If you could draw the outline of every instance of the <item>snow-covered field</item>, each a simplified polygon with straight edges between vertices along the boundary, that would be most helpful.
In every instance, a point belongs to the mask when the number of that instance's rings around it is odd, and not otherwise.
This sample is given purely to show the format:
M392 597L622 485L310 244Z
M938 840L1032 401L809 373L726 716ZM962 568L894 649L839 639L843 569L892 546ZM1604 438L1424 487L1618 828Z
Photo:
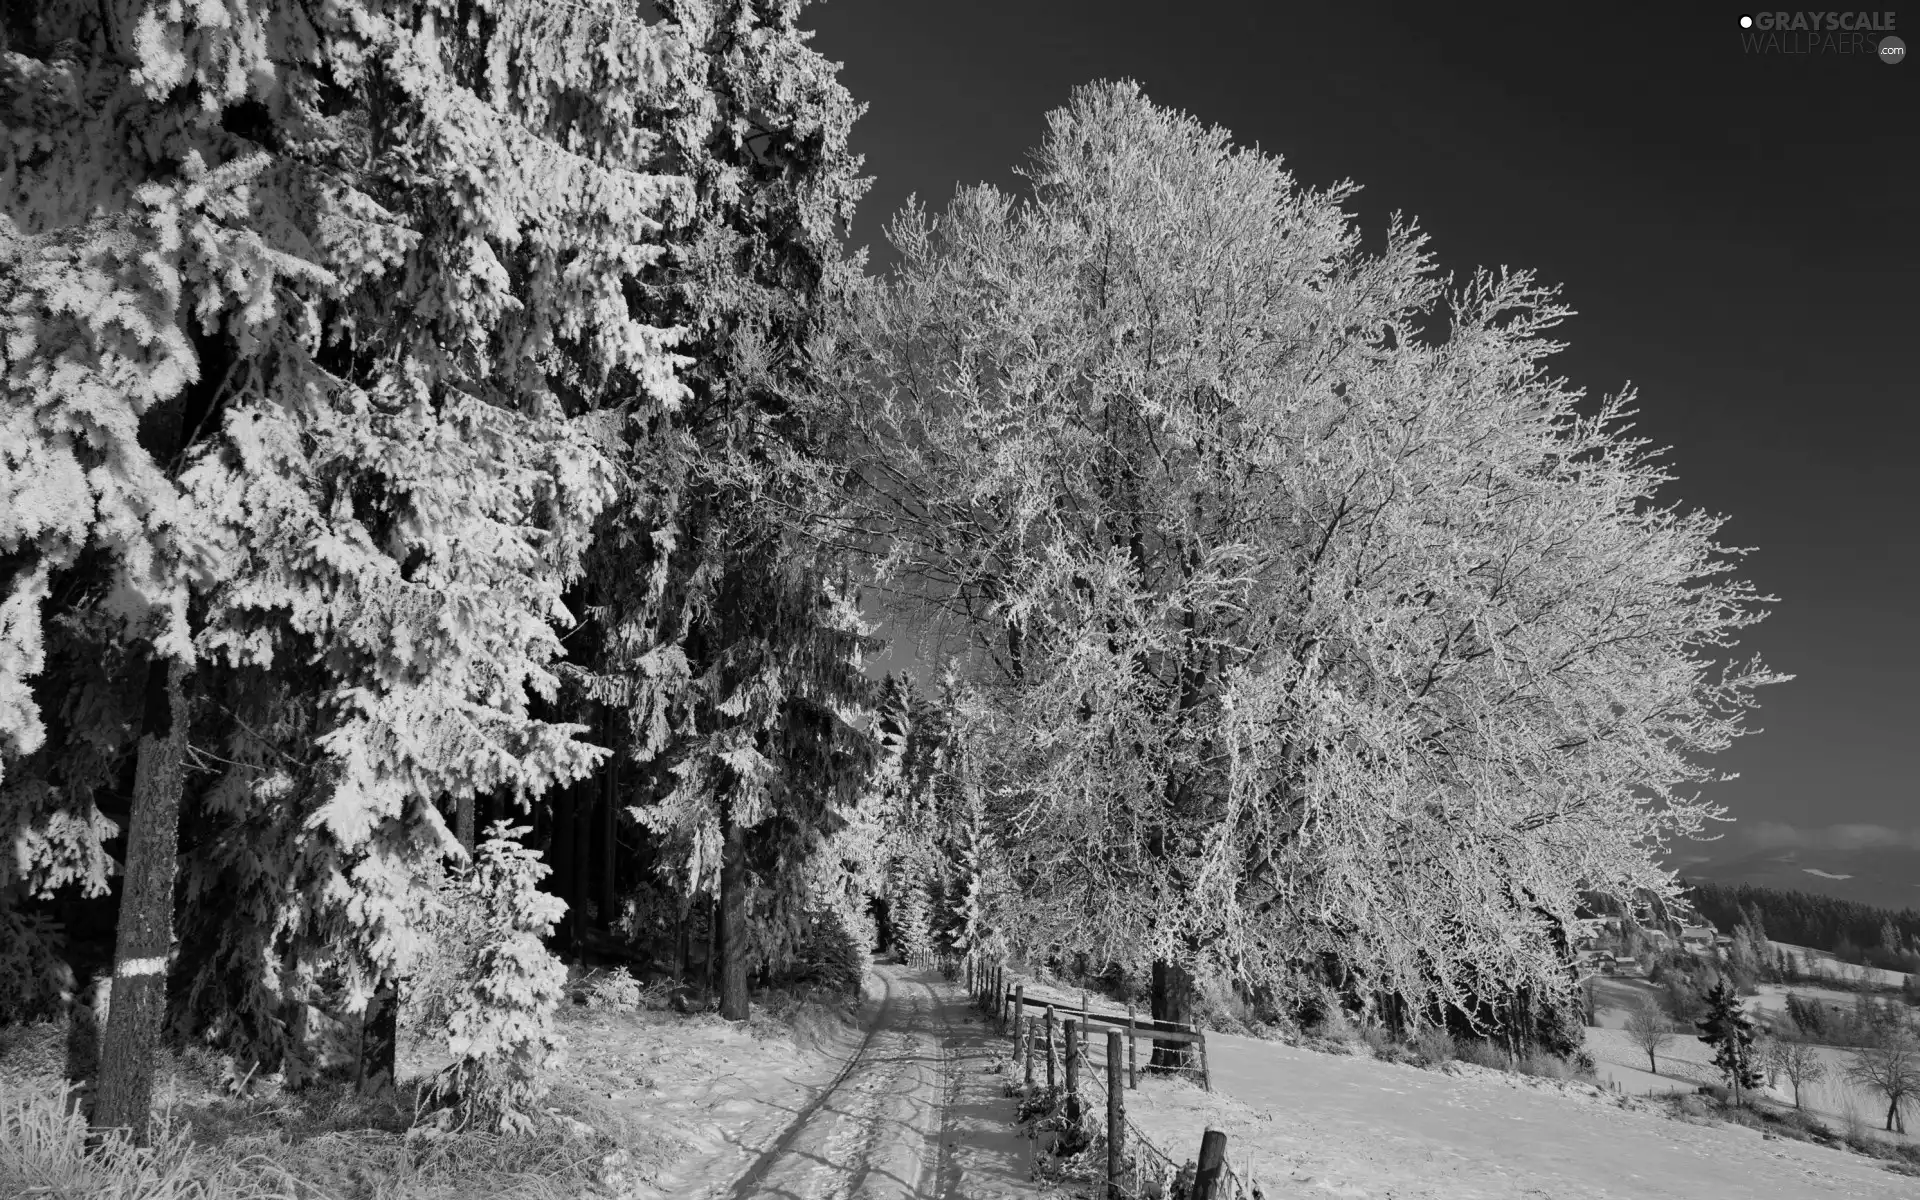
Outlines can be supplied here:
M1596 1013L1601 1027L1586 1029L1586 1047L1596 1060L1602 1079L1617 1080L1629 1094L1681 1090L1707 1083L1720 1083L1721 1077L1711 1061L1712 1049L1693 1035L1679 1035L1657 1056L1659 1076L1647 1073L1648 1055L1624 1032L1625 1008L1603 1007ZM1845 1080L1843 1072L1853 1059L1850 1051L1832 1047L1816 1048L1826 1068L1826 1078L1802 1088L1802 1107L1838 1127L1844 1125L1849 1107L1872 1129L1884 1123L1885 1101ZM1786 991L1815 995L1852 1006L1853 994L1814 987L1762 985L1759 996L1746 998L1749 1009L1784 1011ZM1792 1104L1791 1085L1783 1078L1764 1094L1782 1104ZM1602 1000L1624 998L1627 989L1617 986L1603 994ZM1884 1134L1888 1139L1914 1141L1914 1135Z
M1337 1196L1383 1200L1520 1200L1782 1200L1914 1200L1920 1184L1859 1156L1735 1127L1678 1122L1640 1101L1618 1099L1585 1085L1555 1084L1459 1065L1444 1073L1361 1058L1334 1056L1251 1039L1209 1034L1216 1091L1211 1095L1183 1082L1148 1079L1128 1096L1132 1117L1180 1161L1193 1156L1208 1125L1227 1132L1229 1161L1258 1181L1269 1199Z
M1829 952L1790 944L1770 941L1769 945L1776 949L1792 952L1800 958L1809 972L1838 979L1869 982L1882 987L1896 988L1901 986L1906 976L1902 972L1841 962Z
M1756 996L1745 998L1744 1002L1749 1011L1759 1011L1784 1014L1787 1010L1787 999L1790 994L1798 995L1852 1011L1855 1007L1857 993L1811 984L1758 984Z

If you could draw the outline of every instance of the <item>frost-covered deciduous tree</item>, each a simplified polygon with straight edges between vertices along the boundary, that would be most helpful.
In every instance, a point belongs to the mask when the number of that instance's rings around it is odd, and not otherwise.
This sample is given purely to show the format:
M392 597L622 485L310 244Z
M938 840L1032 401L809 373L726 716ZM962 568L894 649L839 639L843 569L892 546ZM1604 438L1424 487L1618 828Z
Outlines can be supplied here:
M1379 254L1366 254L1342 204L1351 189L1305 190L1273 159L1119 85L1087 87L1051 119L1024 197L966 189L938 219L910 207L891 229L902 262L865 317L864 480L888 546L881 577L917 600L924 615L972 638L980 744L991 746L1008 854L1027 909L1081 949L1154 960L1156 1017L1186 1019L1195 969L1306 995L1329 966L1346 991L1397 996L1427 1020L1453 1009L1480 1023L1569 1000L1578 892L1673 894L1654 852L1718 814L1690 790L1713 773L1702 759L1734 738L1765 669L1721 664L1735 634L1759 618L1752 589L1723 578L1731 555L1712 540L1720 522L1661 501L1667 475L1626 431L1629 397L1589 403L1545 370L1561 306L1526 274L1483 275L1444 289L1414 229L1396 223Z
M1920 1038L1911 1027L1897 1026L1877 1032L1870 1045L1854 1050L1843 1072L1848 1081L1887 1100L1889 1104L1885 1121L1885 1130L1907 1133L1905 1112L1920 1103Z
M1795 1109L1801 1108L1803 1091L1827 1077L1827 1065L1817 1044L1798 1036L1794 1036L1778 1043L1780 1048L1779 1054L1780 1072L1786 1076L1792 1088Z
M1649 1055L1649 1073L1658 1073L1657 1056L1676 1039L1672 1021L1651 998L1642 996L1633 1005L1624 1027L1635 1045Z
M142 851L147 794L180 793L181 762L217 778L187 796L201 839L187 860L198 997L270 1058L287 1048L276 1004L302 999L322 960L343 957L351 1003L392 987L419 949L413 914L432 858L461 853L438 809L458 797L496 792L524 803L586 773L603 752L535 708L555 687L563 595L614 492L614 446L634 419L676 406L675 332L638 311L638 278L658 260L662 209L689 194L683 180L657 173L658 137L629 120L637 95L659 85L671 48L614 4L347 4L317 9L240 2L211 9L117 0L44 6L7 54L5 475L0 549L10 564L0 696L11 839L42 888L105 879L94 795L141 727L129 879L143 854L162 854L169 877L148 890L170 907L171 831ZM45 660L46 631L148 663L144 727L140 688L87 667L38 685L81 718L48 739L29 680ZM159 981L169 951L163 927L129 889L122 913L150 913L118 974ZM145 1107L135 1088L110 1109L131 1122ZM192 713L181 673L197 670Z

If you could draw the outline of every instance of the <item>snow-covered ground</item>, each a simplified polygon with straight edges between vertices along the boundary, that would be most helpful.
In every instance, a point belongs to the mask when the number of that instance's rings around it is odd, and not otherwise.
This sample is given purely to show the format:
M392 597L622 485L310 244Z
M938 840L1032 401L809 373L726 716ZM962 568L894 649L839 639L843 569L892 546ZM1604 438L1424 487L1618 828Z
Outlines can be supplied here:
M591 1061L591 1075L626 1121L630 1161L620 1194L629 1200L726 1200L733 1197L786 1197L790 1200L1034 1200L1041 1190L1029 1181L1034 1147L1014 1126L1015 1102L1004 1091L1006 1045L967 1004L961 990L929 971L875 963L857 1021L820 1021L799 1033L765 1027L764 1035L709 1017L687 1019L647 1013L574 1019L573 1051Z
M1693 1035L1678 1035L1657 1056L1659 1075L1648 1074L1648 1056L1624 1030L1627 1009L1607 1006L1609 1000L1626 1001L1636 985L1608 980L1613 986L1600 993L1597 1015L1600 1027L1587 1029L1585 1044L1604 1080L1617 1081L1629 1095L1691 1090L1703 1083L1721 1083L1721 1076L1711 1061L1712 1049ZM1853 1057L1847 1049L1816 1047L1827 1073L1823 1079L1802 1088L1801 1107L1838 1127L1844 1127L1849 1107L1872 1129L1884 1123L1885 1101L1845 1080L1844 1072ZM1761 985L1761 995L1747 998L1749 1010L1784 1011L1786 991L1817 995L1852 1007L1852 993L1800 986ZM1791 1085L1783 1078L1764 1095L1784 1105L1792 1103ZM1916 1141L1914 1135L1883 1134L1889 1140Z
M1841 962L1829 952L1790 944L1770 941L1769 945L1775 949L1792 952L1800 958L1809 972L1839 979L1869 982L1882 987L1899 988L1906 977L1902 972Z
M821 1091L860 1044L864 1033L854 1019L834 1020L819 1014L798 1031L758 1019L745 1025L723 1021L714 1014L686 1017L670 1013L565 1009L560 1025L568 1040L566 1057L546 1074L555 1088L575 1092L574 1100L619 1140L625 1150L617 1169L625 1194L639 1200L685 1195L708 1182L738 1178L791 1124L796 1113Z
M1797 995L1851 1011L1855 1008L1857 993L1813 984L1769 984L1757 984L1757 995L1745 998L1744 1002L1749 1011L1786 1014L1788 995Z
M1180 1161L1195 1155L1203 1129L1211 1125L1227 1132L1229 1160L1259 1182L1270 1199L1336 1196L1401 1200L1520 1200L1782 1200L1914 1200L1920 1185L1860 1156L1733 1127L1675 1121L1640 1101L1618 1099L1591 1087L1525 1079L1458 1065L1449 1074L1361 1058L1334 1056L1231 1035L1211 1034L1215 1092L1211 1095L1183 1082L1147 1079L1129 1096L1130 1116Z

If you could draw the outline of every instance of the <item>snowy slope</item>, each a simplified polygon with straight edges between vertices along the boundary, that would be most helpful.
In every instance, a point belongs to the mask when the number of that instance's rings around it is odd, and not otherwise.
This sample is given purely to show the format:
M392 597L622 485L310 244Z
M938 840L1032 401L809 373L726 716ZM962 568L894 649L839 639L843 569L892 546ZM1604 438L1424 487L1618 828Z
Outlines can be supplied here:
M1260 1182L1266 1196L1446 1200L1497 1198L1659 1200L1915 1200L1920 1183L1858 1156L1794 1141L1770 1139L1745 1128L1696 1125L1675 1121L1635 1101L1621 1102L1583 1085L1550 1084L1462 1066L1457 1075L1302 1050L1252 1039L1209 1034L1216 1094L1153 1078L1128 1095L1132 1117L1180 1160L1192 1157L1206 1125L1227 1131L1230 1159Z

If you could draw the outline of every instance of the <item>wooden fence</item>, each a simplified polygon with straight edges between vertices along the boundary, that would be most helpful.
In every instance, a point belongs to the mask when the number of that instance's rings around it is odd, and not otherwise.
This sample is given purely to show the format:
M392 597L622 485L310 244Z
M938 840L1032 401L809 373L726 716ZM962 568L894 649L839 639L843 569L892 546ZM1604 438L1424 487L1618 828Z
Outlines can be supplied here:
M992 1018L999 1032L1013 1039L1015 1081L1008 1082L1027 1101L1037 1096L1042 1070L1048 1111L1085 1136L1090 1146L1104 1140L1107 1200L1146 1200L1179 1196L1189 1200L1260 1200L1260 1188L1234 1171L1227 1158L1227 1137L1221 1130L1206 1129L1197 1156L1180 1166L1126 1116L1125 1092L1138 1087L1138 1042L1193 1047L1194 1063L1167 1063L1165 1054L1157 1070L1194 1070L1210 1091L1205 1032L1197 1027L1092 1011L1028 997L1026 981L1015 978L1002 963L970 956L948 978L962 976L974 1004ZM1089 1030L1097 1025L1104 1030L1104 1070L1096 1070L1088 1052ZM1104 1122L1086 1101L1085 1091L1094 1092L1104 1112Z

